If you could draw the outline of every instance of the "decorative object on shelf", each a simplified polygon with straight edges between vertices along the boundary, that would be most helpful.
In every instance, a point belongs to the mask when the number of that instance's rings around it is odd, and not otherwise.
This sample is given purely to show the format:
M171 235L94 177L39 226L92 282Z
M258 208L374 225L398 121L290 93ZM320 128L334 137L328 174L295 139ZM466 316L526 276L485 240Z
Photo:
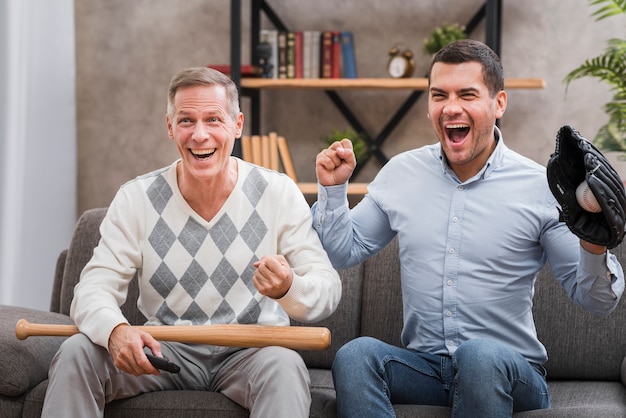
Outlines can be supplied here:
M389 50L388 73L392 78L411 78L415 70L415 66L414 55L412 51L402 44L396 44Z
M448 24L446 23L434 29L423 42L423 52L430 55L434 55L443 47L455 41L468 38L465 30L465 26L459 25L458 23Z
M605 111L609 117L609 122L600 128L594 139L598 147L604 150L626 153L626 59L626 39L613 38L609 40L604 53L594 58L586 60L583 64L569 73L565 78L566 90L572 81L586 77L594 77L609 85L614 94L612 100L605 104ZM589 0L590 6L603 5L603 7L593 13L597 21L618 15L626 16L626 0ZM626 159L626 155L622 155L621 159Z
M240 66L240 72L242 77L258 77L262 74L262 70L260 67L246 64ZM219 71L228 76L232 75L231 74L231 66L228 64L210 64L206 67Z
M271 60L272 56L272 45L268 42L261 42L257 45L258 65L261 70L261 77L266 78L273 78L273 64Z
M351 140L357 163L363 163L368 160L370 153L369 145L365 139L364 136L358 133L354 129L348 128L342 131L338 129L333 129L332 133L323 138L324 148L326 148L336 141L340 141L345 138L347 138Z

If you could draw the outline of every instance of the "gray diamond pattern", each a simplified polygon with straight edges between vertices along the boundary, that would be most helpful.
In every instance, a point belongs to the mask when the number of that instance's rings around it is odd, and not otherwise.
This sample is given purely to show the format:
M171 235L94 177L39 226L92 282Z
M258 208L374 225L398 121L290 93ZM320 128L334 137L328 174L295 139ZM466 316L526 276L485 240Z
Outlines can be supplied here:
M235 317L235 314L230 305L224 300L217 309L214 313L211 318L211 323L231 323ZM258 314L257 317L258 319Z
M173 193L165 178L161 175L159 175L147 190L147 194L151 203L157 212L157 213L162 214L163 210L166 206Z
M152 276L149 281L156 291L165 299L170 293L177 283L177 279L165 263L162 262L159 267Z
M255 209L246 223L242 229L240 234L243 239L252 251L256 251L263 238L268 230L265 224L261 218Z
M256 323L260 314L261 310L259 305L256 300L251 300L250 304L246 308L242 313L242 314L237 317L237 322L243 324L252 324Z
M227 214L224 214L217 223L209 232L214 242L223 255L227 251L230 246L237 236L238 232L234 224L230 218Z
M240 279L237 273L230 263L224 258L223 258L211 276L211 281L214 285L222 297L225 297L228 292L236 281Z
M148 240L157 254L163 259L171 247L174 242L176 241L176 237L164 220L160 217L159 219L148 239Z
M206 272L196 260L194 259L191 264L187 270L183 275L180 280L180 284L191 297L195 299L198 294L208 279L208 276Z
M192 302L188 309L181 317L182 320L186 320L190 321L194 325L198 325L205 324L209 318L208 316L201 308L196 302Z
M195 256L205 239L208 233L209 232L196 221L191 217L189 217L188 221L178 237L179 241L186 250L193 256Z
M178 319L178 317L168 306L166 302L163 303L157 312L156 317L160 319L163 324L170 325L174 325Z
M242 189L247 197L254 207L256 206L266 188L269 182L262 176L257 168L254 168L246 179L243 185Z
M254 285L253 281L253 277L256 269L253 265L254 262L258 261L258 258L255 256L253 256L248 265L244 271L241 275L241 279L252 294L256 293L257 291Z

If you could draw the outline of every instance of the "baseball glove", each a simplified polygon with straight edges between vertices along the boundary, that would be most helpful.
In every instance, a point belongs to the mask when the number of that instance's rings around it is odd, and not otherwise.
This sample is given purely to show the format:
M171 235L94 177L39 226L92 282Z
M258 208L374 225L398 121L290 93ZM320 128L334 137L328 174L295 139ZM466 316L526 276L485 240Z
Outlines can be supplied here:
M550 189L552 193L560 205L560 221L565 222L571 231L582 240L595 244L613 248L622 242L625 233L626 213L626 202L624 185L620 177L601 152L589 141L581 136L579 132L569 126L563 126L558 132L556 138L556 148L547 165L547 177ZM603 211L596 213L585 211L578 202L576 196L576 189L585 179Z

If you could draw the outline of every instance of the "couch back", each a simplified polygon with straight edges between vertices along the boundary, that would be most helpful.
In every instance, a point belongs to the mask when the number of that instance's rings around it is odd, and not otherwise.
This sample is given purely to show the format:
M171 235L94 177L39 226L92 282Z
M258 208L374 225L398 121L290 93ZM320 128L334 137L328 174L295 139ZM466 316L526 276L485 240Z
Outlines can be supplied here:
M622 362L626 355L626 303L621 302L614 313L607 317L593 314L584 311L571 302L552 274L548 266L540 272L536 285L533 311L538 335L546 347L550 358L546 366L550 379L620 380L620 370ZM330 368L336 351L348 341L361 335L372 336L399 346L402 326L402 302L400 284L400 269L397 240L393 240L385 249L360 265L340 271L343 287L342 300L336 312L329 318L314 325L328 327L332 333L332 342L329 351L300 351L309 367ZM105 208L87 210L77 222L71 244L59 258L50 310L68 314L74 287L100 238L99 225L106 212ZM132 324L142 324L145 319L136 308L137 288L135 279L131 285L127 301L122 307L123 312ZM613 250L622 264L626 267L626 245L622 244Z

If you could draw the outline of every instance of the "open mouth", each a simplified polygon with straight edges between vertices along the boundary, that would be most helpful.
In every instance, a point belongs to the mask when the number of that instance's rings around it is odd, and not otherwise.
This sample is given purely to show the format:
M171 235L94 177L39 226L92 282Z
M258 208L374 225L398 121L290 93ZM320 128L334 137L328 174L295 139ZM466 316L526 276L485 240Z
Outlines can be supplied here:
M466 138L468 134L470 129L469 125L463 124L452 124L445 127L446 134L452 143L460 143Z
M216 150L215 148L211 149L204 149L200 150L192 149L190 150L192 154L196 159L201 160L206 160L213 156Z

